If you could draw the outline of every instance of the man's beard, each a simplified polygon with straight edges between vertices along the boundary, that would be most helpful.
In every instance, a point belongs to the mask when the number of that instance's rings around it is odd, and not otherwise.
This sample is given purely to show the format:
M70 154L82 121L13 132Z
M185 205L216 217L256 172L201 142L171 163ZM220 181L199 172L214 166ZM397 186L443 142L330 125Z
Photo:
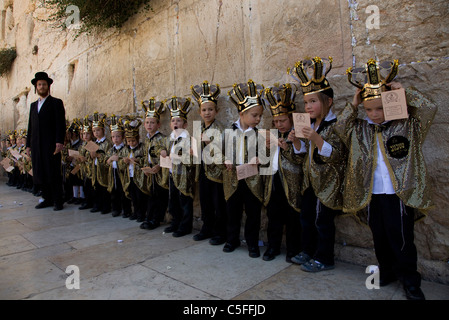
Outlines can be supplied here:
M39 90L38 88L37 93L38 95L42 97L46 97L49 93L49 89L45 90L45 91L41 89Z

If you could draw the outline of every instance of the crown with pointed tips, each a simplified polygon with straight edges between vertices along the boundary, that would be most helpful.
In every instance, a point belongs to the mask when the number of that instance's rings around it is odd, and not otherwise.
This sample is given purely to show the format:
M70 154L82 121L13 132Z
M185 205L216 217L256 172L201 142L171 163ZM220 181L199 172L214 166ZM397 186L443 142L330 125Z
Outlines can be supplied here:
M326 76L332 68L332 64L333 60L332 57L325 58L315 57L314 58L302 60L297 62L293 68L288 70L288 73L300 83L302 90L304 95L327 90L332 88L326 78Z
M107 115L105 114L104 113L101 117L97 111L93 114L92 128L103 128L105 127L106 119Z
M75 118L74 118L72 122L69 126L67 130L67 131L71 132L75 132L79 133L80 129L80 124L79 119Z
M361 89L361 95L362 101L370 100L381 97L381 93L388 90L386 84L394 80L398 72L398 60L394 60L393 62L385 62L381 63L371 58L363 67L358 69L348 68L346 72L348 76L348 81L353 85ZM388 75L384 78L380 72L385 70L389 71ZM360 77L364 78L358 80L353 77Z
M178 117L183 119L187 121L187 114L188 114L190 110L189 105L190 107L191 99L189 98L185 99L174 96L171 99L170 104L169 102L168 107L170 110L171 114L171 118L175 118Z
M263 91L263 102L267 107L268 105L273 117L290 114L295 111L296 107L294 101L296 94L296 87L291 85L287 83L280 86L275 85L275 86L267 88Z
M208 83L208 81L204 81L201 85L191 86L191 89L193 97L197 100L199 106L201 107L201 103L202 104L206 102L213 102L216 106L218 101L218 97L221 91L219 86L217 83L215 86Z
M263 85L257 85L253 80L249 79L247 84L234 84L233 89L228 92L230 99L237 107L239 113L246 111L255 106L260 105L262 106L262 102L260 97L264 87Z
M22 129L18 131L16 137L21 138L26 138L27 136L27 131L26 129Z
M165 102L167 101L156 101L154 97L152 97L147 101L143 101L141 102L143 111L145 112L145 118L154 118L160 120L161 115L165 110Z
M139 132L142 122L140 119L127 117L124 123L125 138L134 138L139 136Z
M122 119L118 117L114 114L112 114L109 120L110 121L109 126L111 132L124 132L124 128L123 124Z
M89 118L89 116L85 116L81 125L80 125L82 134L83 133L92 132L92 122Z
M15 130L9 130L8 135L8 136L10 140L14 140L16 139L17 131Z

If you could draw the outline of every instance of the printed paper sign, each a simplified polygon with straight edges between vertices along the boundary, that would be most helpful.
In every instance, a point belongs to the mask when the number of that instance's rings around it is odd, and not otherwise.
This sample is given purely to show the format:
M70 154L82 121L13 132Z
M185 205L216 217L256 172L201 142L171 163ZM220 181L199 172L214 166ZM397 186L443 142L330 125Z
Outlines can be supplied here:
M96 152L99 148L99 146L95 143L92 141L90 141L86 144L85 149L91 153Z
M294 125L295 135L295 136L301 138L305 138L303 134L302 133L302 129L305 127L310 127L311 125L310 118L310 114L308 113L292 113Z
M160 165L162 168L166 168L171 169L172 167L172 162L169 156L164 157L160 156Z
M241 180L258 174L258 166L254 164L241 164L243 165L236 166L236 171L238 180Z
M79 158L80 156L79 152L76 150L69 149L68 151L68 155L73 158Z
M406 101L405 88L400 88L400 89L383 92L381 94L384 113L385 119L387 121L391 120L404 119L408 119L407 105Z

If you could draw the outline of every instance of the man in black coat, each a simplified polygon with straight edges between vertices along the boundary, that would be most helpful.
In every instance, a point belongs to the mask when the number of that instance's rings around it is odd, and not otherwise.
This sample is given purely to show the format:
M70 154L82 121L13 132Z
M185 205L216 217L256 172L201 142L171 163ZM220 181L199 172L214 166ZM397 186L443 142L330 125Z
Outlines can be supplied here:
M62 192L63 188L61 166L61 151L63 147L66 129L65 115L65 111L63 103L61 99L55 98L50 95L50 87L53 81L45 72L37 72L35 77L31 82L40 98L31 104L29 118L27 144L27 153L31 153L34 183L41 186L43 201L36 206L37 209L53 206L55 211L63 209L63 196Z

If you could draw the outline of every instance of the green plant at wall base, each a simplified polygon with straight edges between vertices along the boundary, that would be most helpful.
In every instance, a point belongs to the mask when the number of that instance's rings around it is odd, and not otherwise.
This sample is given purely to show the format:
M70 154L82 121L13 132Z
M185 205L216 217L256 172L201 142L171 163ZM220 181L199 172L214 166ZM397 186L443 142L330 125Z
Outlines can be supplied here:
M7 73L11 68L13 62L17 56L16 49L14 48L8 48L6 49L0 49L0 77Z
M53 22L55 27L67 30L68 24L67 25L68 18L72 18L70 8L77 8L79 11L79 19L80 25L75 35L78 36L82 33L88 34L101 32L111 28L121 28L128 19L142 10L148 11L150 8L149 4L150 0L129 0L125 1L121 0L41 0L43 7L50 9L51 13L47 22ZM70 10L67 12L67 7Z

